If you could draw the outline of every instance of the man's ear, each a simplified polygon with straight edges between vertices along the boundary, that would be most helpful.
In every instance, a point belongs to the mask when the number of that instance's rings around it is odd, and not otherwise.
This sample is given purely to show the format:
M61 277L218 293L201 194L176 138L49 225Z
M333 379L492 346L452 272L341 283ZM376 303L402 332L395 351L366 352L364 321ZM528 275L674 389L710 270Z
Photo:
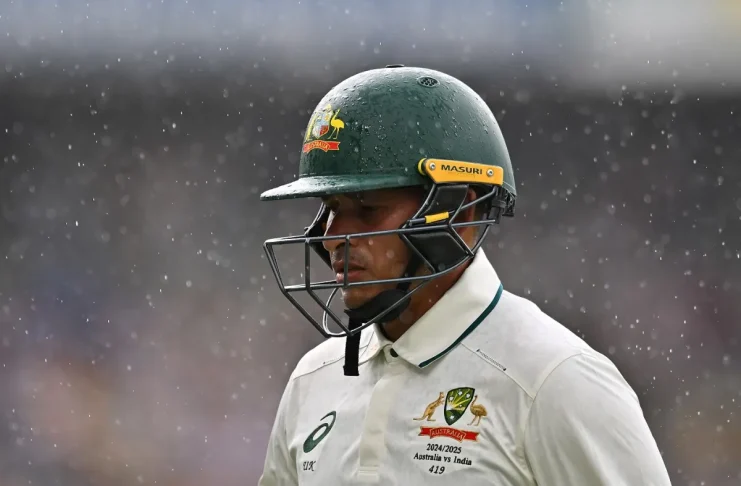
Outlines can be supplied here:
M454 221L456 223L470 222L475 221L477 209L475 205L470 207L458 214ZM477 232L477 226L464 226L456 228L457 233L468 243ZM468 204L475 200L478 196L476 192L473 188L469 188L466 197L464 204Z
M463 221L469 222L475 220L475 215L477 210L475 205L467 209L463 215ZM466 198L465 204L468 204L477 199L478 196L476 192L473 188L469 188L467 193Z

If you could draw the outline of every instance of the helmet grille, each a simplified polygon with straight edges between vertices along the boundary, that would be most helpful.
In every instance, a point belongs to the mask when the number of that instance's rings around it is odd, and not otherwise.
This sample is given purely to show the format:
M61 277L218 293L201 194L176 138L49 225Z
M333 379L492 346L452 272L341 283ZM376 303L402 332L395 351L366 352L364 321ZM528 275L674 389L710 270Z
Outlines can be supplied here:
M438 85L439 81L436 79L432 77L428 76L422 76L417 80L420 85L427 87L433 87Z

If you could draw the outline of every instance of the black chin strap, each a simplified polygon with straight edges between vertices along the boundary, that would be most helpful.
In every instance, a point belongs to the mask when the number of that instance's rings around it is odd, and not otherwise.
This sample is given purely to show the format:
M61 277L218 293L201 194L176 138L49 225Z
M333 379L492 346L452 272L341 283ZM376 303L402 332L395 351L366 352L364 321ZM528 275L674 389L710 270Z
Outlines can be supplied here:
M403 299L408 293L411 281L398 283L396 288L384 290L363 305L353 309L346 309L345 313L349 316L349 323L348 328L352 331ZM349 376L358 376L359 349L361 332L346 337L345 350L344 375ZM382 324L397 319L409 305L411 300L407 299L380 319L377 324ZM411 276L416 273L422 262L416 255L412 255L404 276Z

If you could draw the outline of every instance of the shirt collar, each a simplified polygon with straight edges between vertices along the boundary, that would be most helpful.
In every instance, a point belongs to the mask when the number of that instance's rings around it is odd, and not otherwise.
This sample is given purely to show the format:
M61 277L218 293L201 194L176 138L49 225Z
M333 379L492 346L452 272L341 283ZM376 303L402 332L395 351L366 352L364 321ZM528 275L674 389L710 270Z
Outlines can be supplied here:
M395 342L390 341L381 334L376 324L366 329L368 337L362 340L368 344L361 356L361 363L369 360L379 353L382 349L387 348L392 356L398 356L415 366L423 368L433 363L448 353L476 328L496 306L503 291L502 283L482 249L479 248L470 264L450 289Z

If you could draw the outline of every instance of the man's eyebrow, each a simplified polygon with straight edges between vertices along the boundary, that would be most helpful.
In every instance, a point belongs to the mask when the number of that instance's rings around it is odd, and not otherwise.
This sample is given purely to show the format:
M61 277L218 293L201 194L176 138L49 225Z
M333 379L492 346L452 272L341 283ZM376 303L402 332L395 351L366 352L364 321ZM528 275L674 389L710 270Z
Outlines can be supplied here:
M356 192L354 193L344 193L343 196L346 197L354 202L377 203L385 201L388 197L382 194L374 193L370 193ZM321 199L324 204L328 204L332 202L337 200L337 196L333 195L329 195L327 196L322 196Z
M384 202L388 199L390 199L388 194L381 193L375 192L370 193L360 194L357 195L357 200L376 203Z

